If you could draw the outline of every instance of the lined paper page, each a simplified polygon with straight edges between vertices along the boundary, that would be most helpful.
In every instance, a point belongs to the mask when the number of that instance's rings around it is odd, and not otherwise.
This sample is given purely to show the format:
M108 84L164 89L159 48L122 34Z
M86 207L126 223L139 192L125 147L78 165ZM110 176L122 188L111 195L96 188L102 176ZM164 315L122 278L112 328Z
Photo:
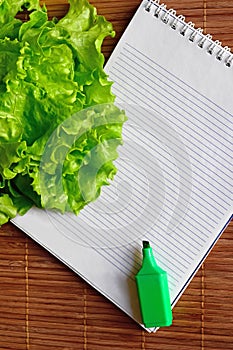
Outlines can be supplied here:
M110 79L114 81L113 90L117 97L116 102L126 112L128 119L123 132L124 144L119 150L119 157L116 163L118 172L112 184L104 188L99 199L84 209L78 217L71 214L62 215L55 212L45 212L35 209L31 210L25 217L14 220L16 224L68 265L137 321L141 321L134 277L141 265L141 240L148 239L154 249L156 260L168 273L171 298L174 304L200 264L215 242L233 213L232 192L232 118L233 110L231 96L233 77L232 71L166 25L145 10L146 0L141 6L110 59L106 67Z
M142 5L107 65L107 71L114 83L113 90L117 97L117 103L127 110L130 122L140 129L138 139L144 139L140 157L144 169L149 163L154 178L148 185L158 193L152 194L159 198L163 192L163 201L157 204L161 211L159 216L154 212L155 219L153 229L146 235L155 247L157 261L169 272L170 290L173 302L177 299L179 293L193 274L205 254L215 241L222 229L233 213L232 192L232 134L233 130L232 115L232 105L230 97L233 79L232 72L212 57L158 19L145 11L146 0ZM127 138L132 138L132 131L128 128L125 132ZM153 166L157 161L158 167ZM147 157L151 152L153 156ZM220 89L224 84L224 90Z

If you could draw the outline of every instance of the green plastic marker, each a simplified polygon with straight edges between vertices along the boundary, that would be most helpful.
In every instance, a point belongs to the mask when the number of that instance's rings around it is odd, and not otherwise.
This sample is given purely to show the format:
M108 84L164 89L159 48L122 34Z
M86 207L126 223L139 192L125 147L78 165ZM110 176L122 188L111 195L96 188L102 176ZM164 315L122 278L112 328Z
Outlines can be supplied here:
M135 277L137 286L140 304L143 323L146 328L157 327L170 326L172 323L172 313L169 292L168 284L167 273L158 266L155 260L152 249L148 241L143 241L143 259L142 266L140 270Z

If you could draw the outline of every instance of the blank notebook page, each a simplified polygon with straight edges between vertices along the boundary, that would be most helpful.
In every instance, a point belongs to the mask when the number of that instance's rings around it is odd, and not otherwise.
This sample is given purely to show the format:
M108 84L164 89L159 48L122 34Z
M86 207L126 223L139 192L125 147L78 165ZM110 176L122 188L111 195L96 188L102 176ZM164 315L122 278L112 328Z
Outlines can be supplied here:
M116 163L118 172L112 184L104 188L98 200L85 208L78 217L33 209L26 216L15 218L14 223L54 254L138 322L141 320L134 277L141 265L141 243L143 239L149 240L154 250L155 257L159 265L168 272L169 286L172 304L175 303L218 238L233 214L232 187L232 161L233 67L227 67L223 60L216 59L216 55L219 50L216 46L212 55L207 52L212 42L204 40L202 49L198 45L204 37L196 31L192 38L192 29L187 27L184 35L179 34L184 27L184 22L180 21L171 13L167 12L156 3L151 4L150 11L146 11L149 2L143 1L108 62L105 68L113 83L113 92L117 97L116 102L126 113L128 118L123 131L124 145L119 148L119 157ZM156 9L160 11L158 18L153 14ZM171 28L172 23L176 25L176 29Z

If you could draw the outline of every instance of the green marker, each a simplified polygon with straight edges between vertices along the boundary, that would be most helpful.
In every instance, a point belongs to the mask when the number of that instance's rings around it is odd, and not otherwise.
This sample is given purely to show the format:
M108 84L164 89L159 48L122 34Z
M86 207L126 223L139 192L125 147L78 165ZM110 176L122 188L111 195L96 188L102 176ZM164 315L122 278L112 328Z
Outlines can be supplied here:
M143 241L143 259L142 266L140 270L135 277L137 286L140 304L143 323L146 328L157 327L170 326L172 323L172 313L169 292L168 284L167 273L158 266L153 255L153 251L148 241Z

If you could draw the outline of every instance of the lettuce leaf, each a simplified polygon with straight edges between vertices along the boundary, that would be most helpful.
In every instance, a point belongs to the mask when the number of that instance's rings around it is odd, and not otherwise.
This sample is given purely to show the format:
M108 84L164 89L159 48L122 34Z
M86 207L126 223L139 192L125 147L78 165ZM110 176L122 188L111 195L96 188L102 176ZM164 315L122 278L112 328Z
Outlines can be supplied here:
M111 85L103 69L104 57L101 51L102 42L107 35L114 36L112 25L102 16L97 15L96 9L85 0L70 0L70 7L68 12L60 21L56 19L48 20L46 6L40 7L38 0L2 0L0 6L0 188L0 226L18 214L23 215L34 205L47 209L57 209L62 212L71 211L77 214L84 206L98 197L102 186L108 184L117 172L113 162L117 157L117 148L122 142L122 126L126 119L125 114L113 105L115 97L111 92ZM26 8L31 11L28 22L23 22L15 17L17 13Z

